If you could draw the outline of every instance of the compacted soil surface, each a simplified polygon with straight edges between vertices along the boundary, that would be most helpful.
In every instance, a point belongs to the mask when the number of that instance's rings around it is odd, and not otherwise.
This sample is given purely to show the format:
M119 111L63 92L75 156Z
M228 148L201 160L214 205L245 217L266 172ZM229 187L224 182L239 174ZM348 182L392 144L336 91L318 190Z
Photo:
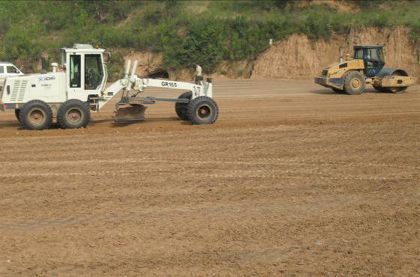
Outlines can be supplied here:
M370 275L411 276L420 274L420 86L413 87L403 94L376 93L372 91L360 96L336 94L307 80L248 81L215 81L214 96L220 107L220 118L214 125L194 126L177 120L172 103L157 104L148 108L145 122L116 126L112 120L113 102L98 114L93 114L93 120L87 129L31 131L21 130L12 112L0 113L0 275L82 276L166 275ZM152 94L166 96L170 94L152 90Z

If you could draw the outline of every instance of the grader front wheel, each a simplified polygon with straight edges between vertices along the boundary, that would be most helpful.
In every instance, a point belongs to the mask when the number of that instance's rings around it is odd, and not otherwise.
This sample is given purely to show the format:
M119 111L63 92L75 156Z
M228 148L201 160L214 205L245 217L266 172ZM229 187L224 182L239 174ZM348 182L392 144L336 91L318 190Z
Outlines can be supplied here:
M194 125L209 124L213 124L217 120L219 112L218 106L216 102L212 98L204 96L201 96L194 99L188 103L187 112L188 118Z
M178 103L178 101L175 105L175 110L177 115L179 119L184 121L188 121L188 116L187 112L188 108L188 103ZM180 99L186 99L191 100L192 96L192 92L190 91L183 93L177 98Z
M65 102L59 109L57 115L57 121L60 127L64 129L73 129L85 127L87 126L90 120L90 111L87 104L79 100L72 99Z
M29 130L41 130L50 128L52 123L52 111L49 105L42 101L38 100L33 100L26 103L21 109L19 113L20 122L23 128Z

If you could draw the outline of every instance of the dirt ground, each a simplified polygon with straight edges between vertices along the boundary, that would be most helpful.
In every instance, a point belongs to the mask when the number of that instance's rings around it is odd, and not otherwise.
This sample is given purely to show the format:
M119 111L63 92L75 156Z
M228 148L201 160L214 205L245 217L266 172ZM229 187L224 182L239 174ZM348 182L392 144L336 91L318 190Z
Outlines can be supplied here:
M216 81L214 94L221 108L220 120L212 126L193 126L177 121L172 105L162 104L149 107L146 122L118 127L111 122L112 104L99 114L94 115L94 121L87 129L71 130L21 131L12 113L0 113L0 275L94 275L279 275L369 275L412 276L420 273L420 86L409 89L408 93L400 95L370 92L360 96L334 94L305 80L295 81L243 81Z

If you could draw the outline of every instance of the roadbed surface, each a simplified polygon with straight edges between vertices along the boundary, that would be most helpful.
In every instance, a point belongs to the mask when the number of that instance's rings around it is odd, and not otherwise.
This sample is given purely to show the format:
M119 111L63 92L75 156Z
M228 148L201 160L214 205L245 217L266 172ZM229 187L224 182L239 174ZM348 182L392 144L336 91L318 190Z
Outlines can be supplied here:
M310 80L223 80L214 83L214 97L220 108L220 118L213 126L194 126L178 120L172 103L151 104L146 112L146 121L134 124L116 125L112 120L114 104L110 103L99 113L93 114L93 121L86 129L30 131L22 130L11 112L0 114L0 275L96 276L153 275L247 275L251 276L282 275L365 275L412 276L420 274L420 86L411 87L405 94L376 93L372 90L361 96L338 94L316 85ZM177 96L183 92L149 91L152 96Z

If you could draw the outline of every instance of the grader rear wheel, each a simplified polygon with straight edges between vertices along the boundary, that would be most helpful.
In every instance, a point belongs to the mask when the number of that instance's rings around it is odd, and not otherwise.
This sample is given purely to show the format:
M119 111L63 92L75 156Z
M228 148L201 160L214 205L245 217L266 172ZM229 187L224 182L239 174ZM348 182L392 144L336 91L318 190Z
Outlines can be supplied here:
M20 109L15 109L15 116L19 123L20 123L20 114L19 116L20 112Z
M50 128L52 123L52 111L49 105L42 101L38 100L33 100L26 103L19 112L19 116L21 124L24 129L33 130L41 130Z
M57 115L57 121L60 127L64 129L73 129L85 127L87 126L90 120L90 111L88 105L79 100L72 99L65 102L59 109Z

